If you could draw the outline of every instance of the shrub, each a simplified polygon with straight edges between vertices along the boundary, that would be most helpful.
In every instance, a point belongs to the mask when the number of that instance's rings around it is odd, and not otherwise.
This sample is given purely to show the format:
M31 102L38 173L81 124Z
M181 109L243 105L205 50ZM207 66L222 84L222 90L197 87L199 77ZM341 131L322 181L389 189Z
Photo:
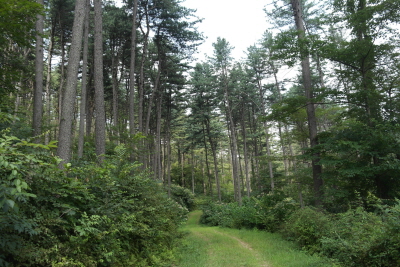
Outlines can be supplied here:
M289 240L294 241L304 248L307 249L313 253L321 251L321 239L330 231L331 225L330 217L321 212L308 207L305 208L295 211L288 219L281 231L283 235L287 237Z
M194 194L188 189L180 186L172 184L171 187L171 197L182 206L186 208L190 211L196 210L196 206Z
M400 217L395 208L388 208L389 212L380 216L374 213L368 212L361 208L354 209L338 215L333 224L331 234L323 237L321 241L323 254L337 259L347 266L399 266L400 262L400 248L398 222Z
M360 207L348 211L344 213L327 215L319 211L307 207L307 208L295 212L286 223L282 233L291 240L295 241L302 247L313 253L317 252L340 261L345 266L361 266L392 267L400 265L400 203L392 207L386 206L379 206L376 213L368 212Z
M213 202L210 202L203 207L203 214L200 220L201 223L211 226L219 226L233 228L252 228L265 229L272 232L278 230L283 224L291 213L298 208L298 204L292 199L287 197L281 192L277 192L273 194L268 194L256 197L248 198L243 198L242 205L241 207L236 202L224 204L217 204Z
M0 266L166 266L172 259L172 249L180 233L177 228L186 219L187 209L167 197L162 187L153 181L146 173L140 172L138 166L125 161L122 153L105 160L102 165L90 164L75 168L69 167L61 172L57 167L57 162L50 154L28 149L32 147L40 149L39 145L21 142L15 138L0 139L2 149L8 149L0 160L0 164L7 167L1 169L1 178L0 199L3 209L0 213Z
M266 194L261 196L256 199L257 221L257 227L260 229L264 229L271 232L274 232L280 229L292 213L300 207L292 198L288 198L283 192L279 191L275 191L274 193Z

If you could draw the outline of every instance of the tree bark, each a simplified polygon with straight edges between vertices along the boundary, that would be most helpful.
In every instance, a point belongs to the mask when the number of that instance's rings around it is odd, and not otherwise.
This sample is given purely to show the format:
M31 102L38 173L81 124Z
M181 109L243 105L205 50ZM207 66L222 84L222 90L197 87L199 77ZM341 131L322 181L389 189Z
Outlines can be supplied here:
M206 118L206 128L209 141L212 152L214 165L214 172L217 190L218 198L218 199L221 203L222 199L221 192L219 174L218 166L217 151L217 146L216 142L212 139L210 127L210 123L209 118Z
M242 128L243 147L243 154L245 166L244 167L245 171L245 175L246 187L247 196L250 197L251 188L250 183L249 166L248 157L247 142L246 127L244 117L244 112L242 112L241 124Z
M43 104L43 79L44 65L43 60L44 56L43 47L43 38L44 18L41 14L37 16L36 27L36 50L35 55L36 53L35 64L35 87L34 94L33 117L32 123L33 129L33 135L36 136L40 135L42 131ZM37 0L38 4L44 6L44 0ZM36 142L38 142L41 140L37 137Z
M315 112L315 107L313 101L313 93L311 80L311 76L309 55L305 48L301 46L305 38L305 28L302 19L302 11L299 0L291 0L292 7L296 28L298 32L298 38L300 46L301 62L303 84L307 101L307 109L306 107L309 132L310 142L310 147L311 149L318 145L317 130L317 122ZM320 159L320 155L314 152L312 161L313 181L314 188L315 206L319 207L322 206L322 201L323 193L322 191L323 181L321 177L322 167L319 163Z
M46 94L45 104L46 106L46 117L46 124L50 129L51 123L51 90L50 86L51 86L52 61L54 42L55 27L56 26L52 25L50 36L48 52L47 74L46 81L46 90L45 88ZM45 135L45 144L48 144L50 141L50 131L47 131Z
M95 96L95 138L96 154L99 158L100 163L103 159L103 155L105 154L105 130L106 126L105 111L104 95L103 74L103 47L102 4L102 0L94 0L94 13L95 17L94 22L94 74Z
M89 32L90 8L90 0L86 0L86 8L84 28L83 45L83 54L82 77L81 91L80 114L79 128L78 145L78 158L82 158L83 156L84 147L85 127L87 105L87 76L88 54L88 48L89 44L88 40Z
M83 27L85 15L85 10L86 0L77 0L74 13L75 15L74 19L71 44L67 78L62 107L58 142L57 155L63 160L58 167L63 168L63 164L69 162L71 158L72 126L76 94L78 69L79 69L80 54L82 45L82 41Z
M134 0L133 15L132 31L131 42L131 52L129 82L129 128L131 136L135 136L135 73L136 41L136 32L137 26L136 22L137 18L137 8L138 0Z

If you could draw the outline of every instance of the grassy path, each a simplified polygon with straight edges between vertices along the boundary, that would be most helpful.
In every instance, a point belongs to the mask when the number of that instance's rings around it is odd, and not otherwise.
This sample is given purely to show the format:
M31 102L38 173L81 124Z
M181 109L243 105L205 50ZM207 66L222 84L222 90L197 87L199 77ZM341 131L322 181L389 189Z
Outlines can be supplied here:
M320 258L308 255L301 251L296 250L291 243L284 240L278 235L256 230L242 230L213 227L207 227L199 225L198 222L201 215L201 211L195 211L190 214L188 222L184 229L189 232L179 252L182 258L179 267L262 267L311 267L334 266Z

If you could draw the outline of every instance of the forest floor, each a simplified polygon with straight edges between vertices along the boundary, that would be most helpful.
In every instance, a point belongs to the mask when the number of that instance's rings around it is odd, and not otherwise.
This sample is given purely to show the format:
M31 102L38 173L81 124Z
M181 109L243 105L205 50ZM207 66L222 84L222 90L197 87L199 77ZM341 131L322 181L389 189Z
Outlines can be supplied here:
M335 266L327 260L314 256L309 255L304 252L299 250L290 242L283 240L280 235L257 230L243 230L215 227L210 227L199 225L199 219L201 215L201 211L195 211L190 213L188 221L183 230L188 233L183 243L178 252L181 258L180 263L176 266L183 267L266 267L310 267Z

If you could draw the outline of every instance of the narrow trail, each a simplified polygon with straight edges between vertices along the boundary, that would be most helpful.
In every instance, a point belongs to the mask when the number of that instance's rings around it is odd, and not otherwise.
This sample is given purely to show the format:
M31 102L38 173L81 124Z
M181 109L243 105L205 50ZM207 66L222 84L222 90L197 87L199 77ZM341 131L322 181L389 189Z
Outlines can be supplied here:
M330 267L339 266L328 259L319 257L316 255L310 255L300 250L292 243L283 239L279 234L270 233L254 229L253 230L243 229L242 230L216 227L211 227L199 225L199 221L202 211L195 211L190 213L187 224L183 229L187 234L183 241L182 245L177 253L180 257L180 260L175 267Z
M196 211L191 213L185 229L190 232L191 239L196 239L199 244L199 248L193 249L192 254L200 251L207 256L206 257L202 256L201 260L193 258L193 261L182 266L203 266L222 267L226 266L233 267L274 267L264 259L263 260L261 253L255 249L254 249L252 245L244 241L238 237L225 232L224 232L222 228L200 226L198 222L201 215L201 211Z

